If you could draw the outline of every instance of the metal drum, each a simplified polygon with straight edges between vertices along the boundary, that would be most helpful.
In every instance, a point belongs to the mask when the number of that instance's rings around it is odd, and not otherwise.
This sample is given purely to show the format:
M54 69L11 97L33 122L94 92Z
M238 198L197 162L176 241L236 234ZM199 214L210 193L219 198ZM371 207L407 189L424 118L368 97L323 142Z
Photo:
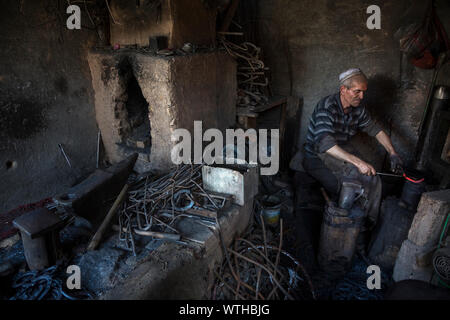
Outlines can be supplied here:
M325 209L321 230L319 248L318 262L322 270L327 271L336 269L336 263L347 270L351 265L356 246L356 241L360 231L363 220L365 215L363 210L356 205L350 210L341 209L332 205L327 205Z
M406 180L402 190L401 200L400 205L401 205L411 211L415 212L416 210L422 194L425 190L426 185L423 173L417 170L410 169L406 169L403 175Z

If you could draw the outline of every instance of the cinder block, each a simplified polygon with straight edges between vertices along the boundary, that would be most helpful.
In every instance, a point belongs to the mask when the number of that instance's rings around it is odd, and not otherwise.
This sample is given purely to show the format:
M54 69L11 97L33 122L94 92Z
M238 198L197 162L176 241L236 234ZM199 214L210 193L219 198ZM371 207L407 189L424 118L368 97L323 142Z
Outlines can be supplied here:
M423 246L419 246L415 244L409 240L405 240L402 244L401 248L398 254L395 264L393 272L393 280L397 282L399 281L411 279L424 281L429 282L431 278L432 272L432 265L425 265L417 259L421 257L430 251L432 247Z
M445 219L450 210L450 189L446 189L446 190L424 193L420 201L417 212L412 223L408 236L408 239L418 246L432 246L437 244L443 225Z

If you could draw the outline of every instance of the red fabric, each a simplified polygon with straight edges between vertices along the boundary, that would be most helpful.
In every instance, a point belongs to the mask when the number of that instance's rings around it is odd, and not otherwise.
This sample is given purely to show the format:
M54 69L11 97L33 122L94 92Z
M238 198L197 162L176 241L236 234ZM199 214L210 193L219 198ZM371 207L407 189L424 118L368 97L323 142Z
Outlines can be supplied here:
M415 66L419 68L426 69L432 69L436 66L437 60L432 54L430 50L426 49L422 57L417 59L411 59L411 63Z
M450 43L447 34L440 21L435 11L434 4L431 0L425 17L420 27L417 28L411 33L401 40L401 50L406 53L410 61L414 66L425 69L431 69L435 67L440 53L450 50Z

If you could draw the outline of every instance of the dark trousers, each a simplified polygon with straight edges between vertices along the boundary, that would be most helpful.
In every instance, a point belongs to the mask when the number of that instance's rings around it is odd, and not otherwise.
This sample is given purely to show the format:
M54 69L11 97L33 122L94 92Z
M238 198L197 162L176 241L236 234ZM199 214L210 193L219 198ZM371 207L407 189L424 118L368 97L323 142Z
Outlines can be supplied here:
M338 201L340 189L343 181L347 179L351 179L358 180L363 186L365 191L360 200L365 202L362 207L366 213L368 220L368 228L373 228L377 221L381 199L381 179L377 176L368 176L361 174L355 166L342 160L339 160L327 154L321 154L316 157L305 156L303 160L303 166L306 172L318 181L326 190L333 201ZM361 158L362 158L358 151L351 145L340 146L345 150Z
M333 172L329 168L325 166L324 162L318 157L305 157L303 160L303 166L306 172L319 182L325 189L330 197L335 201L336 201L338 197L340 189L340 184L337 178Z

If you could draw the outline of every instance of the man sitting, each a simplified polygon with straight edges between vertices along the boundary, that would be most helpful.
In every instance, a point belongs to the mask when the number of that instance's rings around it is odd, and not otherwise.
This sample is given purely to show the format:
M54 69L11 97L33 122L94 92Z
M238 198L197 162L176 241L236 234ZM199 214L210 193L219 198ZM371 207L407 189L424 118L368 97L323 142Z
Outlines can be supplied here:
M349 188L342 188L342 184L354 185L356 193L359 185L364 192L362 196L363 209L368 217L369 228L373 227L377 220L381 198L381 181L373 166L364 160L358 150L349 143L351 138L360 130L365 132L374 137L386 150L390 156L391 168L394 172L402 172L402 161L393 146L390 138L371 117L363 101L364 94L368 86L367 78L359 68L344 71L339 77L340 85L340 92L327 96L319 101L312 114L304 147L304 153L303 166L306 172L319 181L334 199L340 198L345 200L346 194L339 197L340 191ZM346 209L352 208L352 203L339 203Z

